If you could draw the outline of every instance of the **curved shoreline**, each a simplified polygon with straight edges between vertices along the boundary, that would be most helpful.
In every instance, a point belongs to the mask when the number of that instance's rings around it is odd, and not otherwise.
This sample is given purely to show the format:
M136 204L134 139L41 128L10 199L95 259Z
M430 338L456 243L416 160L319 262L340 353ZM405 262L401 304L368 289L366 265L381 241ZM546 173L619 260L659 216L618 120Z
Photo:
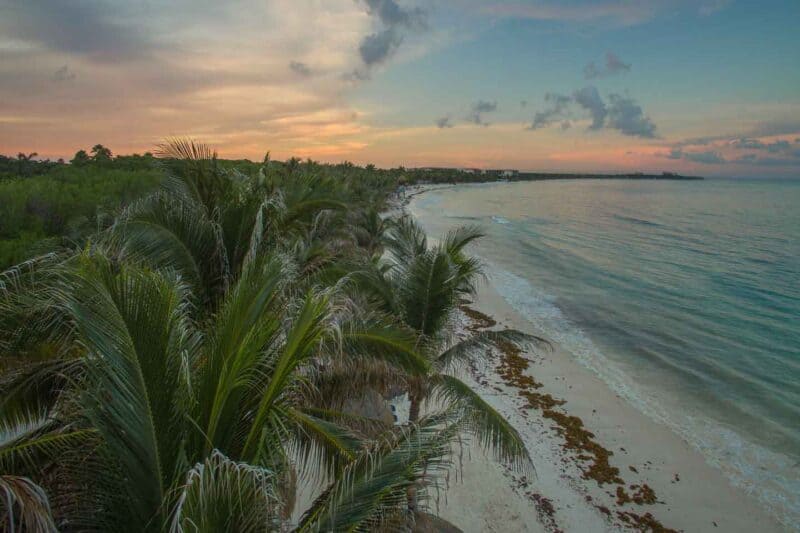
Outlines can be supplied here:
M671 429L649 418L614 392L606 383L558 345L551 353L497 354L486 369L471 369L470 384L520 431L532 454L538 475L537 480L520 480L496 467L475 451L464 464L464 482L453 484L438 512L469 531L597 531L620 530L659 531L784 531L789 530L745 492L733 486L721 471L708 464L705 457ZM484 286L473 306L473 318L464 315L463 328L477 327L473 319L484 314L503 325L537 334L535 327L508 304L491 284Z

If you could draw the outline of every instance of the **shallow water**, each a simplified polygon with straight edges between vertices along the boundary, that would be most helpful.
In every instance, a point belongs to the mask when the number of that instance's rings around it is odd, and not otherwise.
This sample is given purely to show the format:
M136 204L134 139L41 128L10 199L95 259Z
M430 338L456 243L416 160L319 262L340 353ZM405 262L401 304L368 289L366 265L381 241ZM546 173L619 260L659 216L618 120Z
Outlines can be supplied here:
M563 181L460 186L428 192L412 202L412 211L434 235L458 224L480 224L489 235L472 250L485 261L491 282L510 304L645 413L671 426L741 486L766 503L787 523L800 523L800 181L749 180L663 181Z

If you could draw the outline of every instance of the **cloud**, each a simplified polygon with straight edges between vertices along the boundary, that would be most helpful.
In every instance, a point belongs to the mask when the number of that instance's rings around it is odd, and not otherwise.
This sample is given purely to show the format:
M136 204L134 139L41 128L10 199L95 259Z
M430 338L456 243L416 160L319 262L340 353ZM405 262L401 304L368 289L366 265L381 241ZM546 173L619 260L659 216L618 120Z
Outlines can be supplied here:
M377 16L384 25L391 28L399 26L414 27L420 28L426 26L425 13L421 8L405 9L399 6L395 0L365 0L370 15Z
M547 93L545 96L545 102L550 105L544 110L537 112L529 129L534 130L545 127L560 119L562 114L564 113L572 101L572 97L555 93Z
M674 160L683 160L696 163L708 165L722 165L735 162L751 164L757 160L754 154L745 155L733 160L726 159L725 156L718 151L713 150L697 151L685 151L681 148L673 148L668 154L662 154L663 157Z
M237 0L231 3L208 0L157 0L136 3L125 0L0 0L0 99L3 117L25 120L0 128L0 152L16 152L31 147L49 157L61 157L100 140L118 152L147 150L167 135L189 135L215 145L224 154L254 154L267 149L287 157L301 146L310 150L297 155L314 155L316 145L363 141L365 127L350 116L359 106L343 96L350 87L340 79L341 73L362 65L356 51L361 38L375 30L362 1L320 2L316 0ZM323 127L300 126L276 121L286 118L299 119L323 113L327 119ZM314 84L290 68L293 60L313 65ZM62 47L62 37L46 35L58 23L72 40ZM80 83L80 90L54 90L54 80L63 80L61 89ZM85 23L66 11L74 9L90 23ZM40 120L48 120L51 126L43 126Z
M674 160L683 160L703 164L716 164L714 165L724 164L728 162L719 152L713 151L685 151L681 148L673 148L668 154L660 154L664 157Z
M766 146L764 143L757 139L742 137L743 138L734 139L729 142L733 147L741 149L749 149L760 150L765 148Z
M438 128L443 129L447 128L451 128L454 126L451 121L451 117L448 115L437 119L435 122Z
M794 144L787 140L777 140L773 142L764 142L758 139L745 137L740 137L742 138L732 139L729 143L729 145L734 148L744 150L764 150L774 154L781 153L788 153L792 151ZM800 145L800 140L795 140L794 145Z
M682 149L678 148L673 148L669 153L664 156L668 158L668 159L679 160L683 158L683 153Z
M473 104L470 112L466 119L475 124L485 126L489 126L489 123L485 122L483 116L484 114L496 112L498 107L496 102L480 100Z
M367 8L367 13L375 18L383 25L383 29L364 37L358 48L361 59L367 69L383 63L393 55L403 41L403 30L423 30L427 25L425 12L419 8L406 9L402 7L394 0L364 0Z
M2 8L0 19L0 34L60 52L83 56L98 62L117 62L149 56L154 47L153 39L142 30L143 26L136 26L123 23L124 17L119 17L119 5L93 0L79 2L68 0L26 0L22 2L14 2Z
M312 73L310 67L306 64L299 61L294 60L289 63L289 68L295 73L301 76L306 77L310 76Z
M618 130L626 135L644 138L655 138L656 126L649 117L645 116L643 110L633 99L615 94L609 95L608 118L607 127Z
M780 140L766 145L766 149L771 153L777 153L788 152L791 148L791 142L784 140Z
M592 121L588 129L592 130L611 129L616 130L625 135L646 138L656 138L656 126L634 99L616 94L609 94L608 102L604 101L596 87L588 86L576 91L571 96L554 93L547 93L544 100L549 104L545 109L536 113L529 129L534 130L545 127L560 121L562 130L571 127L570 114L570 109L573 104L590 115Z
M704 164L724 164L727 162L720 153L713 151L706 151L702 152L683 152L683 159L693 162Z
M592 123L589 128L591 130L598 130L604 127L606 117L608 114L608 109L600 96L596 87L592 86L587 86L575 92L573 96L574 101L581 107L589 112L592 118Z
M660 155L669 159L681 159L692 162L711 165L734 164L756 167L775 167L796 168L800 167L800 139L791 140L785 139L770 140L757 138L750 135L736 137L726 136L718 136L690 139L674 144L670 152ZM698 150L697 147L706 147Z
M367 67L382 63L387 59L402 42L402 37L394 28L390 28L383 31L366 36L359 47L359 52L362 60Z
M584 75L585 79L592 79L608 77L624 72L630 71L632 65L628 63L624 63L620 58L611 52L607 52L605 66L603 67L598 67L593 60L584 69Z
M76 74L69 69L68 65L63 65L54 72L51 78L53 82L63 82L70 81L76 79Z

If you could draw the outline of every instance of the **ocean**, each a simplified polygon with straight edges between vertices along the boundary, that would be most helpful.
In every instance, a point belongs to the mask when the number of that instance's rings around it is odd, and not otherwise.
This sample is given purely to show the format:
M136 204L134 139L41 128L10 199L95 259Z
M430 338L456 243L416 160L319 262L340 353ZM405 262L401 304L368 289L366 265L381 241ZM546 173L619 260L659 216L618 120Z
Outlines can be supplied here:
M724 180L697 181L570 180L461 185L430 191L413 200L411 210L429 233L437 235L459 224L479 224L488 235L471 250L483 260L490 282L513 307L642 412L677 431L734 482L772 509L786 523L800 523L800 180Z

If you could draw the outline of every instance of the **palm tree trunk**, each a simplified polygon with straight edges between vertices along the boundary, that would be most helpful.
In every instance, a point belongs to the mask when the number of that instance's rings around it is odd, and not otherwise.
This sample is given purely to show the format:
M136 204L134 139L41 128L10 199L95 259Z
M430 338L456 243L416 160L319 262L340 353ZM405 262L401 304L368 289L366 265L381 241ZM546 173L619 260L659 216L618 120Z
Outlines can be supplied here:
M421 399L420 394L415 391L409 391L409 398L410 402L408 423L416 423L419 419ZM412 514L416 512L417 506L417 502L416 487L411 487L407 489L407 501L408 511Z
M410 403L409 412L409 416L408 423L415 423L419 420L420 408L421 400L419 394L410 391L409 396Z

